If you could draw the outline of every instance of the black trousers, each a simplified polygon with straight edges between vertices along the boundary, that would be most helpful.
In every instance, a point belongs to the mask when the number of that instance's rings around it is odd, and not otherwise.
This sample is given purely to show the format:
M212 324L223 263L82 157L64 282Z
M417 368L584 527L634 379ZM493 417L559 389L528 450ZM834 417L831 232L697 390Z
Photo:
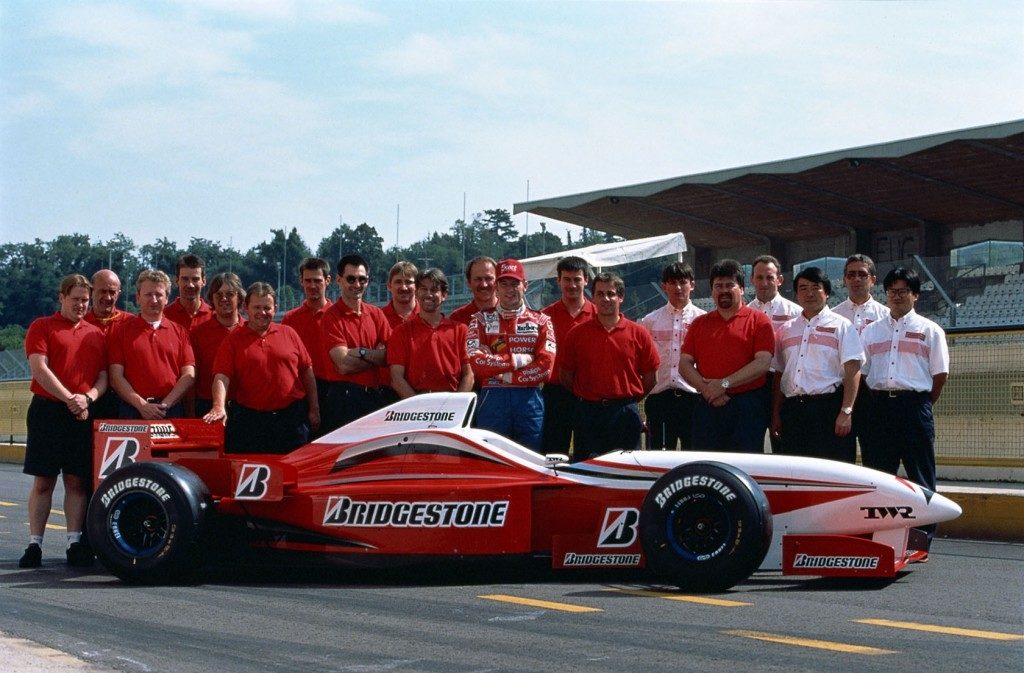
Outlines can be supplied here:
M272 411L260 411L235 403L231 403L225 433L225 453L260 453L281 454L286 453L307 443L309 439L308 406L305 399L296 401L284 408Z
M930 392L896 391L892 393L885 391L868 391L867 420L862 428L861 445L863 466L896 475L901 461L909 480L932 491L936 491L936 469L934 449L935 428ZM927 533L929 541L933 537L936 525L920 527Z
M573 435L573 418L576 410L577 398L570 390L558 384L546 383L542 390L544 405L544 415L542 437L542 452L568 454Z
M588 401L580 399L577 403L573 429L575 436L572 460L576 462L618 449L629 450L638 450L643 427L637 402L631 398L618 400Z
M698 393L692 393L676 388L671 388L656 394L650 395L646 398L645 409L651 440L651 449L676 450L678 444L683 449L692 449L693 414L700 397Z
M321 408L321 434L325 434L381 408L384 404L384 400L378 388L365 386L346 382L331 382L328 386L326 400L320 402Z
M783 400L781 411L782 426L780 440L780 453L830 459L851 463L856 463L856 444L852 433L842 438L835 436L835 421L841 409L843 393L841 388L833 393L818 395L807 395L787 397Z

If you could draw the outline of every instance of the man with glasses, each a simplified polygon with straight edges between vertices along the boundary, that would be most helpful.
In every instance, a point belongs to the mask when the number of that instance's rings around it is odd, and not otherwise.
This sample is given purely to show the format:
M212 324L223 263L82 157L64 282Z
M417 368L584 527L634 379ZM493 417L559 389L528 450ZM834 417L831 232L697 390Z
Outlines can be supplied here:
M867 255L856 253L847 258L844 269L844 284L848 292L848 298L836 306L833 311L851 322L858 335L862 333L865 327L877 321L889 318L889 308L874 299L871 292L876 282L876 269L873 260ZM852 425L854 443L862 437L866 416L863 410L868 407L867 388L861 384L855 406L861 412L854 414Z
M325 433L379 409L383 403L380 388L380 371L386 364L386 345L392 331L382 310L364 301L364 296L369 280L369 265L361 255L351 254L342 257L337 264L338 282L341 289L340 299L328 309L323 321L324 342L334 366L325 403L321 404L329 426L321 429Z
M118 309L116 305L121 293L122 284L116 273L108 269L101 269L91 276L92 288L90 309L83 319L88 323L98 327L106 338L117 323L132 316L128 312ZM119 398L113 388L108 386L106 392L91 406L91 417L96 419L117 418L119 405Z
M935 323L917 314L914 308L920 293L920 278L914 270L898 267L890 271L883 280L890 312L889 318L870 323L860 334L867 358L861 372L869 391L866 418L861 439L862 459L865 466L895 475L902 461L909 480L931 490L936 489L933 406L939 399L949 371L949 355L944 331ZM925 529L930 538L934 531L932 526Z
M869 256L858 253L847 258L844 269L844 284L848 292L848 298L833 309L834 312L846 318L852 323L859 335L867 325L889 316L889 309L872 297L871 291L876 282L875 264Z
M811 266L801 270L794 279L794 288L803 313L784 324L778 331L773 367L777 373L774 384L771 429L773 434L780 439L780 453L823 458L856 463L856 446L851 431L854 407L864 355L859 337L849 321L831 311L826 304L831 292L831 281L820 268Z
M707 450L764 453L764 440L769 421L769 394L766 385L766 377L775 348L775 339L772 321L762 312L745 305L743 299L745 277L738 261L727 259L713 264L710 274L711 293L717 309L696 318L686 334L679 363L679 374L702 395L694 414L693 446L698 450Z

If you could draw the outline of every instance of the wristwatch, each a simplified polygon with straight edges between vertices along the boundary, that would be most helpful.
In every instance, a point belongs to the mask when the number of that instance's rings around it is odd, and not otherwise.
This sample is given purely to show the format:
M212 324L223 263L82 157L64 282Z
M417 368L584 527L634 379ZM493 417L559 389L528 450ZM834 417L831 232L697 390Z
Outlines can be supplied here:
M731 383L728 378L723 378L720 385L723 390L727 390L731 387Z
M841 410L843 414L850 416L853 412L853 407L851 406L846 406L848 407L843 407Z
M368 353L368 349L364 347L360 347L358 350L358 357L361 359L365 360Z

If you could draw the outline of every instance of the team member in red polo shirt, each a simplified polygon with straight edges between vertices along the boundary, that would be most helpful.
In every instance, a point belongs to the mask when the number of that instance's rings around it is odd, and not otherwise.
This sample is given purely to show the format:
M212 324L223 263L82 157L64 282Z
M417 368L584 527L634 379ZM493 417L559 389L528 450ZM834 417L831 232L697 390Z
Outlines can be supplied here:
M246 293L245 306L249 319L244 326L231 332L222 342L214 365L213 406L203 419L211 423L227 419L225 445L226 452L263 453L285 453L308 442L310 430L320 424L319 406L311 358L297 333L290 326L273 324L275 312L275 293L269 284L257 282L251 285ZM233 402L228 413L225 405L230 393Z
M186 254L178 259L176 266L176 281L179 291L179 296L176 301L166 307L165 314L167 318L179 324L188 331L213 318L213 308L202 299L202 289L205 285L205 262L196 255Z
M329 382L334 373L334 366L327 349L323 343L323 320L327 310L332 304L326 293L331 281L330 267L327 261L321 258L310 257L303 260L299 267L299 280L305 296L303 303L285 314L281 323L291 327L298 333L312 359L321 411L321 432L330 426L330 419L326 417L328 411L326 403Z
M565 339L572 328L596 317L596 306L585 297L584 289L589 281L589 264L578 255L561 258L556 266L557 280L562 297L541 310L551 318L556 340ZM550 379L542 389L544 404L544 421L542 441L542 453L568 453L572 437L572 427L576 404L576 397L571 390L561 384L560 374L564 348L558 348Z
M769 420L769 391L766 385L766 375L772 359L775 343L772 320L766 315L743 304L744 273L738 262L726 259L712 266L710 275L711 293L717 309L695 318L685 337L679 363L679 374L703 396L694 411L693 449L763 453L764 439Z
M363 296L369 281L368 264L364 258L355 254L342 257L338 263L338 282L341 288L341 297L327 312L323 321L325 346L328 350L334 366L325 407L329 408L327 414L333 427L325 428L326 432L379 409L383 403L380 391L380 368L386 366L386 344L392 332L382 310L364 301Z
M110 269L102 269L93 274L91 280L92 284L91 307L85 317L85 321L98 327L106 338L116 323L131 317L130 313L117 309L116 305L121 293L122 284L118 276ZM90 415L94 418L116 418L118 414L119 399L112 387L108 386L107 390L92 406Z
M81 542L92 456L90 405L107 389L105 342L102 331L84 320L88 308L91 288L85 277L76 274L63 278L58 295L59 311L53 315L33 321L26 335L25 348L32 374L31 390L34 394L27 413L27 442L23 472L34 477L28 500L30 543L19 563L19 568L40 567L42 557L41 546L58 474L63 473L65 514L68 545L66 553L68 565L87 566L93 562L92 552Z
M465 273L466 279L471 289L473 297L469 302L453 311L449 317L453 320L468 325L476 312L496 309L498 302L496 287L497 263L491 257L479 256L468 262Z
M212 394L214 374L214 362L219 348L225 337L242 323L238 309L244 297L244 291L239 277L235 273L226 272L214 276L209 284L208 297L215 310L214 318L199 325L191 332L191 341L196 361L196 384L194 388L194 409L188 416L202 418L212 407Z
M642 429L638 403L655 385L657 370L660 362L655 343L647 330L620 313L626 286L618 275L606 272L595 275L591 292L597 311L596 317L572 329L558 349L562 352L561 371L562 384L580 398L574 420L574 440L573 461L581 461L611 450L639 448Z
M136 302L140 308L140 314L120 322L112 331L108 339L109 379L120 399L119 417L124 418L140 418L149 420L182 417L184 413L183 401L194 383L195 371L195 360L188 332L182 327L164 317L170 280L164 272L156 270L145 270L139 274L136 284L137 290Z
M391 333L387 351L392 387L401 398L407 398L422 392L470 392L473 386L473 375L465 345L468 327L443 316L441 308L448 295L448 281L440 269L432 268L416 275L416 301L419 308L418 316L402 323Z
M382 309L392 331L404 322L408 321L418 314L419 308L416 297L416 278L419 271L415 265L407 261L399 261L392 266L389 272L387 286L391 299ZM392 386L391 372L388 366L381 369L381 391L383 404L387 405L396 401L401 397Z

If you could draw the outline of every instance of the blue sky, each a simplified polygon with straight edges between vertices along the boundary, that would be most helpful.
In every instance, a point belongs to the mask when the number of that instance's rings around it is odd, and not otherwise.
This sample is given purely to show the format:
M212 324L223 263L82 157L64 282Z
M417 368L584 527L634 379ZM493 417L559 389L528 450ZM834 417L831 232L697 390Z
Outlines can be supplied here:
M121 231L142 245L164 235L183 244L196 235L245 249L268 238L270 228L296 227L313 248L340 222L374 224L389 247L395 243L397 207L402 246L449 226L462 215L464 193L469 214L526 200L545 198L1024 118L1024 2L704 2L320 2L237 0L68 2L4 0L0 4L0 243L82 232L102 241ZM559 236L574 227L548 222Z

